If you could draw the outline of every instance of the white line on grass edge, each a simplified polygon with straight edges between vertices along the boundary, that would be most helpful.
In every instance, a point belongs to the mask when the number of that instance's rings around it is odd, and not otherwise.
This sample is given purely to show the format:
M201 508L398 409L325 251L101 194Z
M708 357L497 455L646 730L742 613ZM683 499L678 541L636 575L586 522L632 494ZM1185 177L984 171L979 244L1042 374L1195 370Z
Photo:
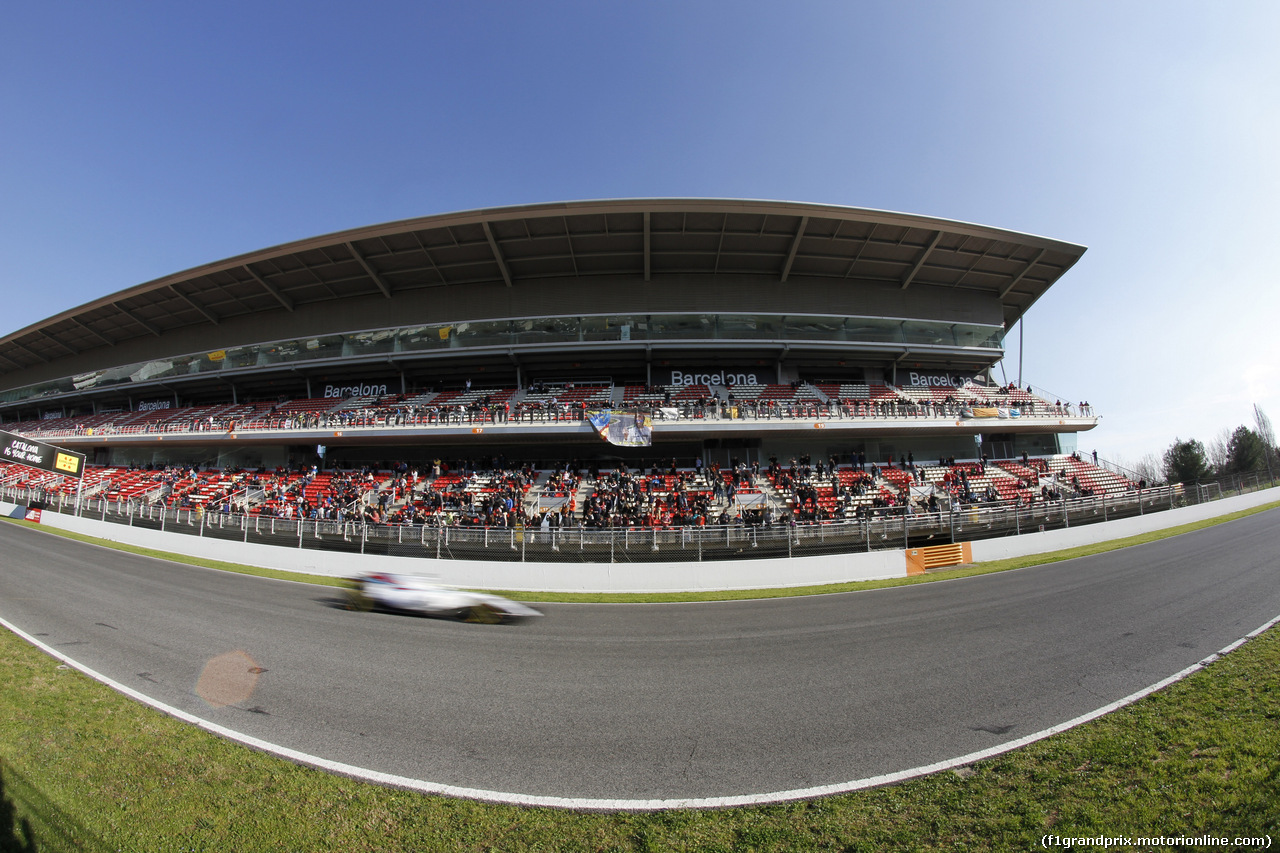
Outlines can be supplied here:
M1128 696L1060 724L993 747L932 764L841 783L765 793L717 797L662 799L618 799L558 797L495 791L442 784L366 769L273 744L203 719L142 694L70 658L0 617L0 624L47 654L105 685L159 711L227 739L294 762L359 780L424 793L506 804L595 811L647 811L669 809L703 809L763 805L826 796L892 784L995 757L1081 725L1130 704L1199 671L1280 622L1280 614L1257 629L1197 663Z

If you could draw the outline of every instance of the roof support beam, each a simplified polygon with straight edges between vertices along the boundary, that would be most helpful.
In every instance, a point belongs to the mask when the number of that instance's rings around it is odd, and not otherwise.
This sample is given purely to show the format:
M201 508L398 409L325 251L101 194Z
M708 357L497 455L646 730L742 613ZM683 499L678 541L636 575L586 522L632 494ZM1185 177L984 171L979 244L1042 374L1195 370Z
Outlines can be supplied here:
M103 341L106 345L114 347L116 343L95 330L82 321L77 318L71 318L71 322L91 334Z
M131 320L141 326L147 331L157 337L161 337L161 331L157 328L139 317L131 311L117 303L112 303L114 307Z
M316 283L321 286L329 293L330 297L335 299L339 296L334 290L331 285L327 282L316 272L315 267L309 264L304 264L305 269ZM321 250L327 259L333 262L332 256L330 250Z
M644 257L643 261L644 271L644 281L651 281L651 215L649 211L643 212L643 249Z
M959 287L967 276L987 257L991 244L988 244L988 248L984 249L977 254L973 261L959 278L955 282L953 287ZM961 252L967 243L969 238L966 238L964 242L956 249L957 253Z
M11 342L13 346L17 347L36 358L45 363L49 363L51 360L41 355L19 341L15 340Z
M1000 293L1000 298L1003 300L1041 259L1047 250L1042 248L1026 265Z
M174 286L170 284L169 289L175 294L208 320L212 325L219 325L219 318L193 299L180 291Z
M782 271L780 281L786 283L791 268L798 251L799 246L806 230L809 216L802 216L790 249Z
M0 353L0 358L12 365L18 369L22 369L23 366L11 358Z
M506 286L509 288L513 286L512 278L492 231L488 221L482 221L482 226Z
M562 217L562 222L565 229L565 236L574 270L575 277L580 276L572 244L572 236L567 221L567 217Z
M392 294L391 288L381 277L378 273L357 250L352 242L348 242L344 244L353 257L357 260L377 286L382 292L386 298L391 298Z
M904 278L901 284L901 289L906 290L911 282L925 263L929 255L938 244L943 233L942 231L937 231L929 244L924 250L912 268Z
M719 265L722 254L724 236L727 228L727 222L728 216L726 215L722 221L722 225L717 247L713 270L713 274L718 274Z
M60 347L73 355L79 355L80 351L74 349L57 338L49 334L43 330L39 330L39 332L42 336Z
M414 230L413 236L433 270L439 278L442 285L448 283L444 276L442 271L436 263L425 243L418 232Z
M295 310L293 301L283 293L276 287L268 282L247 264L243 268L269 293L287 310L291 312Z
M873 224L867 236L862 242L850 263L843 276L844 278L848 278L852 273L859 261L864 251L874 238L877 224Z

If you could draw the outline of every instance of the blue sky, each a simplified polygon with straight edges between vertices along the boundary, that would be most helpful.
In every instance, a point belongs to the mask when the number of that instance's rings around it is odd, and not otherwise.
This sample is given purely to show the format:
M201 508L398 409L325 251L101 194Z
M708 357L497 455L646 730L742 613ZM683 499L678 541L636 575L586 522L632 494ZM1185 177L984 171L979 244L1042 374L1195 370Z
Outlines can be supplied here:
M1092 401L1104 420L1080 445L1123 461L1162 451L1177 437L1209 440L1222 429L1251 422L1254 402L1280 421L1280 304L1270 250L1280 219L1280 59L1280 3L496 3L49 3L7 8L0 60L0 285L5 298L4 333L124 287L243 252L359 225L488 206L609 197L735 197L795 200L902 211L974 222L1086 244L1085 258L1028 314L1022 377L1064 398ZM1019 357L1015 327L1005 370L1015 379Z

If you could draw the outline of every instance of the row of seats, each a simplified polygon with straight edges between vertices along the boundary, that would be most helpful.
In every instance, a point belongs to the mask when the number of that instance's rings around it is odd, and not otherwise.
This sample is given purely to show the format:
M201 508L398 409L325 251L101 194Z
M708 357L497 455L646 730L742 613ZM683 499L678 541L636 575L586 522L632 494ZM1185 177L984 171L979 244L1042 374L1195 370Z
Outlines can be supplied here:
M551 470L534 472L516 489L517 478L509 472L421 472L412 493L404 486L415 483L411 476L389 472L278 471L232 472L172 469L144 470L88 466L82 486L85 495L116 501L162 502L169 507L220 511L227 505L251 515L298 517L341 507L351 513L368 506L380 506L393 521L440 514L443 502L426 500L427 493L468 495L467 503L476 503L487 495L519 493L522 513L534 513L544 497L561 497L579 507L610 478L607 469L596 479L585 477L569 492ZM748 471L681 468L635 476L655 517L674 507L678 496L712 499L716 476L739 495L768 495L777 509L832 519L848 518L875 507L900 505L914 491L963 499L1031 502L1051 487L1055 493L1106 495L1121 494L1135 489L1133 481L1074 456L1061 455L1046 458L915 466L819 467L817 475L810 468L780 467L754 476ZM76 480L4 462L0 467L0 483L73 497L77 490ZM722 497L716 504L721 510L733 508Z
M1071 495L1115 495L1132 491L1136 484L1122 476L1073 456L1059 455L1045 459L1001 460L985 464L978 462L962 462L951 465L918 465L913 467L867 466L867 471L845 465L816 476L812 474L786 488L781 475L766 475L779 501L793 507L815 504L828 511L830 518L852 517L861 508L900 505L913 488L918 489L917 503L931 494L965 500L970 494L975 502L987 502L994 493L994 500L1031 502L1049 493Z
M842 383L739 385L716 390L707 385L622 386L620 396L610 383L540 385L527 389L499 388L454 390L379 397L307 398L280 402L234 403L133 412L118 411L4 424L7 430L35 437L106 434L151 434L184 431L279 428L313 416L349 418L356 413L367 415L371 422L382 422L390 413L475 407L485 400L492 407L506 407L516 416L522 410L546 409L552 402L572 408L649 405L653 406L691 404L730 394L735 402L780 406L798 404L821 414L822 408L841 401L856 417L874 416L876 403L910 404L937 403L950 399L964 405L1023 406L1038 412L1053 412L1056 406L1022 389L991 389L973 384L958 388L910 388L874 383Z

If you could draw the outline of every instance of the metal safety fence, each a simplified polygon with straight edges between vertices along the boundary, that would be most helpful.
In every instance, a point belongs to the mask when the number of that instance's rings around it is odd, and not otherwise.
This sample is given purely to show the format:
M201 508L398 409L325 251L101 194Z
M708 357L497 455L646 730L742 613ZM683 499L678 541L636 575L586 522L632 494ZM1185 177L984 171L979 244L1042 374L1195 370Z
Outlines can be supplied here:
M1130 517L1208 501L1273 485L1264 474L1230 480L1132 490L1124 493L1041 502L958 505L936 512L914 512L898 508L877 509L867 517L807 524L784 522L753 524L736 523L677 528L512 527L389 525L315 519L288 519L84 497L11 486L0 488L0 496L12 503L124 525L198 537L302 549L421 558L504 561L613 563L730 560L808 556L918 547L1060 529Z

